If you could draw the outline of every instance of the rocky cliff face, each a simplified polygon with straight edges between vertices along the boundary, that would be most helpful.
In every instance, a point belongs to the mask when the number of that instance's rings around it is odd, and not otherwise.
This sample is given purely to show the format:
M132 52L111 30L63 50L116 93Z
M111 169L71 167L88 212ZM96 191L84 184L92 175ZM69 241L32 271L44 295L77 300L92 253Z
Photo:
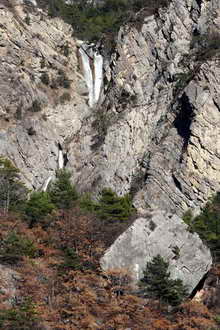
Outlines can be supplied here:
M219 189L219 145L218 141L220 116L219 111L219 95L220 71L216 57L196 63L191 55L195 50L192 42L193 38L202 38L209 29L218 29L220 22L218 1L182 1L174 0L167 9L160 10L157 16L146 16L143 25L122 27L118 36L116 51L112 58L106 74L109 86L104 103L96 111L95 117L70 143L70 166L74 165L76 183L83 189L106 186L110 186L120 194L127 192L131 189L135 192L135 205L144 209L148 205L181 214L189 207L196 208L203 204L212 193Z
M83 69L76 43L72 37L72 30L59 19L49 19L43 11L36 8L35 3L18 1L4 1L0 8L1 25L0 60L1 80L0 85L1 135L0 154L9 157L22 172L23 178L30 187L39 188L49 177L55 174L60 146L67 153L66 162L73 175L73 179L81 190L98 190L104 186L111 187L120 194L132 190L136 207L141 208L148 206L155 207L180 214L189 207L195 208L201 206L211 194L219 189L220 147L218 142L220 117L219 112L219 99L220 69L215 57L195 63L193 38L202 38L210 29L214 30L220 27L219 1L174 0L168 8L159 10L157 14L149 16L147 12L140 12L132 23L120 29L115 50L110 59L104 57L105 73L104 97L95 108L88 107L88 92L83 76ZM144 18L143 24L136 23Z
M72 29L60 19L48 19L46 14L31 2L13 1L6 1L0 4L0 73L1 77L0 84L0 123L1 127L0 138L0 154L12 160L21 171L23 179L30 188L40 188L49 177L54 175L58 165L59 150L63 149L65 155L64 140L81 127L83 119L88 115L89 111L87 104L87 88L79 69L79 64L76 44L72 37Z

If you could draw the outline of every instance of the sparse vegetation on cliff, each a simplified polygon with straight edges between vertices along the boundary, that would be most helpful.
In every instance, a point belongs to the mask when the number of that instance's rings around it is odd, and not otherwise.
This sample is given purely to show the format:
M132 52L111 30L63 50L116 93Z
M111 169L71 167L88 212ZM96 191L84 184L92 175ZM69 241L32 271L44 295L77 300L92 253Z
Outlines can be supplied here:
M47 192L33 192L30 197L30 198L26 203L24 210L25 216L30 226L32 226L38 222L41 221L49 214L55 209L55 205L52 202L50 196Z
M192 35L191 43L190 48L190 52L183 57L181 63L183 70L183 72L176 74L174 78L176 83L174 90L174 98L176 101L176 98L197 75L199 72L202 65L208 61L213 60L219 63L220 57L220 35L219 31L210 28L206 33L202 34Z
M10 267L19 273L18 284L16 288L16 297L12 298L0 291L0 328L8 330L21 329L63 329L68 324L67 329L77 328L84 329L94 326L101 329L120 328L156 329L179 330L194 323L194 329L207 329L212 326L215 330L215 323L210 312L203 305L187 303L178 307L178 311L167 312L166 303L177 306L185 295L185 289L180 281L170 279L167 270L167 263L158 257L148 264L142 282L142 288L146 288L151 300L146 300L135 295L130 286L130 274L126 271L117 271L105 272L101 271L99 263L100 258L104 252L112 243L118 235L124 231L129 222L134 210L130 196L119 197L110 189L103 189L99 201L93 201L89 193L79 197L70 181L70 174L64 170L58 172L57 178L48 193L42 192L33 192L22 211L20 216L8 213L7 216L0 213L0 236L2 240L0 247L0 260L5 266ZM50 212L50 221L42 220L47 217ZM162 305L158 299L164 301Z
M71 183L70 179L72 174L65 170L58 170L56 176L56 180L50 185L49 190L49 195L51 199L51 200L58 209L68 209L72 207L73 207L74 203L78 198L78 196L77 192L75 188Z
M184 215L183 220L188 224L190 232L194 232L198 233L200 237L208 246L211 249L213 257L215 258L215 261L219 261L220 255L220 194L219 192L213 197L212 197L202 210L198 216L194 217L190 211L189 211Z
M122 197L118 197L117 194L110 189L109 188L107 189L103 189L101 193L101 197L97 206L97 214L101 219L109 221L124 221L128 220L129 216L131 216L134 211L134 209L132 205L132 201L129 195L128 194Z
M20 180L20 173L18 169L14 166L10 160L4 158L0 158L0 207L2 211L6 214L10 210L14 211L19 210L23 207L24 201L26 200L28 191L27 189Z
M155 14L160 7L165 7L172 1L168 0L151 0L147 1L143 0L113 0L103 1L94 5L94 3L90 1L77 1L65 3L63 0L51 0L49 3L49 15L52 17L59 16L72 25L75 33L78 38L93 41L100 39L106 33L109 37L109 33L113 35L117 32L122 24L127 21L131 20L134 15L143 8L145 9L145 16Z

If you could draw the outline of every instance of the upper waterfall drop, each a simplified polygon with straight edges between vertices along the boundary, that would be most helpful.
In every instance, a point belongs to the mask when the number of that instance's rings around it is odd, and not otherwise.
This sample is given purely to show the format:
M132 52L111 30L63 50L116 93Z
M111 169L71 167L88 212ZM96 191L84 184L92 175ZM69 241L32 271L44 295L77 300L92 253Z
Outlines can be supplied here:
M103 82L103 59L102 55L96 52L94 55L94 99L96 104L99 100L100 94L101 94L101 90Z
M80 46L79 51L82 61L82 67L83 73L89 93L89 106L92 107L96 104L98 103L100 97L103 81L103 58L101 54L99 54L97 50L94 50L94 46L93 44L91 45L83 44L81 45Z
M92 70L90 64L90 59L86 52L85 52L84 48L81 47L79 50L82 60L83 72L86 83L88 88L89 94L89 106L92 107L93 107L94 103L94 94L93 81L93 77Z

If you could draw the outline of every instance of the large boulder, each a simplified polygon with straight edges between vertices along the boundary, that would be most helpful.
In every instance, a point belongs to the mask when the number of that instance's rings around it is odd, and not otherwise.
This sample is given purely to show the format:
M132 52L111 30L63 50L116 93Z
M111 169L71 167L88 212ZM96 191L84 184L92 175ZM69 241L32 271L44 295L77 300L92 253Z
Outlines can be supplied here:
M129 269L137 282L143 275L143 271L148 261L158 254L162 256L165 260L169 262L169 269L172 278L180 278L188 287L190 293L211 267L212 261L210 250L205 246L197 234L188 232L187 226L178 215L172 215L162 211L152 211L143 217L139 218L121 235L118 238L106 252L101 261L101 265L104 270L116 269Z

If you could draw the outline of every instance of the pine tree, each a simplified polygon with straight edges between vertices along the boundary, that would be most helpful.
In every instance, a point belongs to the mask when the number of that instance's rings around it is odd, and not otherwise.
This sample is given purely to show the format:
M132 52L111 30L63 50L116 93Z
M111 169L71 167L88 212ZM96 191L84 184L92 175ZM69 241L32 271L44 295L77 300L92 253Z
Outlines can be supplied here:
M125 195L124 197L118 197L117 194L110 189L106 188L102 190L101 197L99 201L99 204L97 213L101 219L110 221L121 220L119 221L127 220L130 215L134 212L134 208L133 208L131 199L130 199L129 195Z
M188 224L190 231L198 233L200 237L208 246L211 250L214 257L215 257L216 261L220 259L220 194L219 192L210 199L202 210L200 214L194 218L192 216L188 218L189 211L183 216L183 221Z
M10 160L2 158L0 158L0 208L2 208L5 214L10 210L16 211L21 209L27 197L28 190L20 180L20 174L18 169L14 166Z
M97 211L98 207L98 206L97 202L93 200L90 193L84 193L80 198L79 202L80 208L80 209L85 211L88 212L93 212Z
M74 204L74 200L75 202L78 198L78 195L75 188L72 184L70 180L71 174L67 171L63 169L64 170L61 170L57 171L57 177L55 182L50 185L49 189L49 193L51 200L56 206L57 208L62 209L67 209L71 208Z
M37 222L41 220L47 215L52 212L53 209L55 209L55 206L51 201L49 194L46 192L33 192L30 197L29 201L26 203L25 210L24 209L26 219L29 221L31 227Z
M140 282L140 286L142 289L142 294L147 297L158 299L171 305L176 305L180 304L183 299L187 296L187 290L180 279L170 279L170 274L168 271L169 263L164 261L160 255L156 255L151 261L147 263L146 268L144 272L144 276Z
M63 263L58 266L59 269L65 271L68 269L71 269L76 270L81 268L82 267L79 256L78 256L76 252L73 248L67 247L64 250L64 259Z

